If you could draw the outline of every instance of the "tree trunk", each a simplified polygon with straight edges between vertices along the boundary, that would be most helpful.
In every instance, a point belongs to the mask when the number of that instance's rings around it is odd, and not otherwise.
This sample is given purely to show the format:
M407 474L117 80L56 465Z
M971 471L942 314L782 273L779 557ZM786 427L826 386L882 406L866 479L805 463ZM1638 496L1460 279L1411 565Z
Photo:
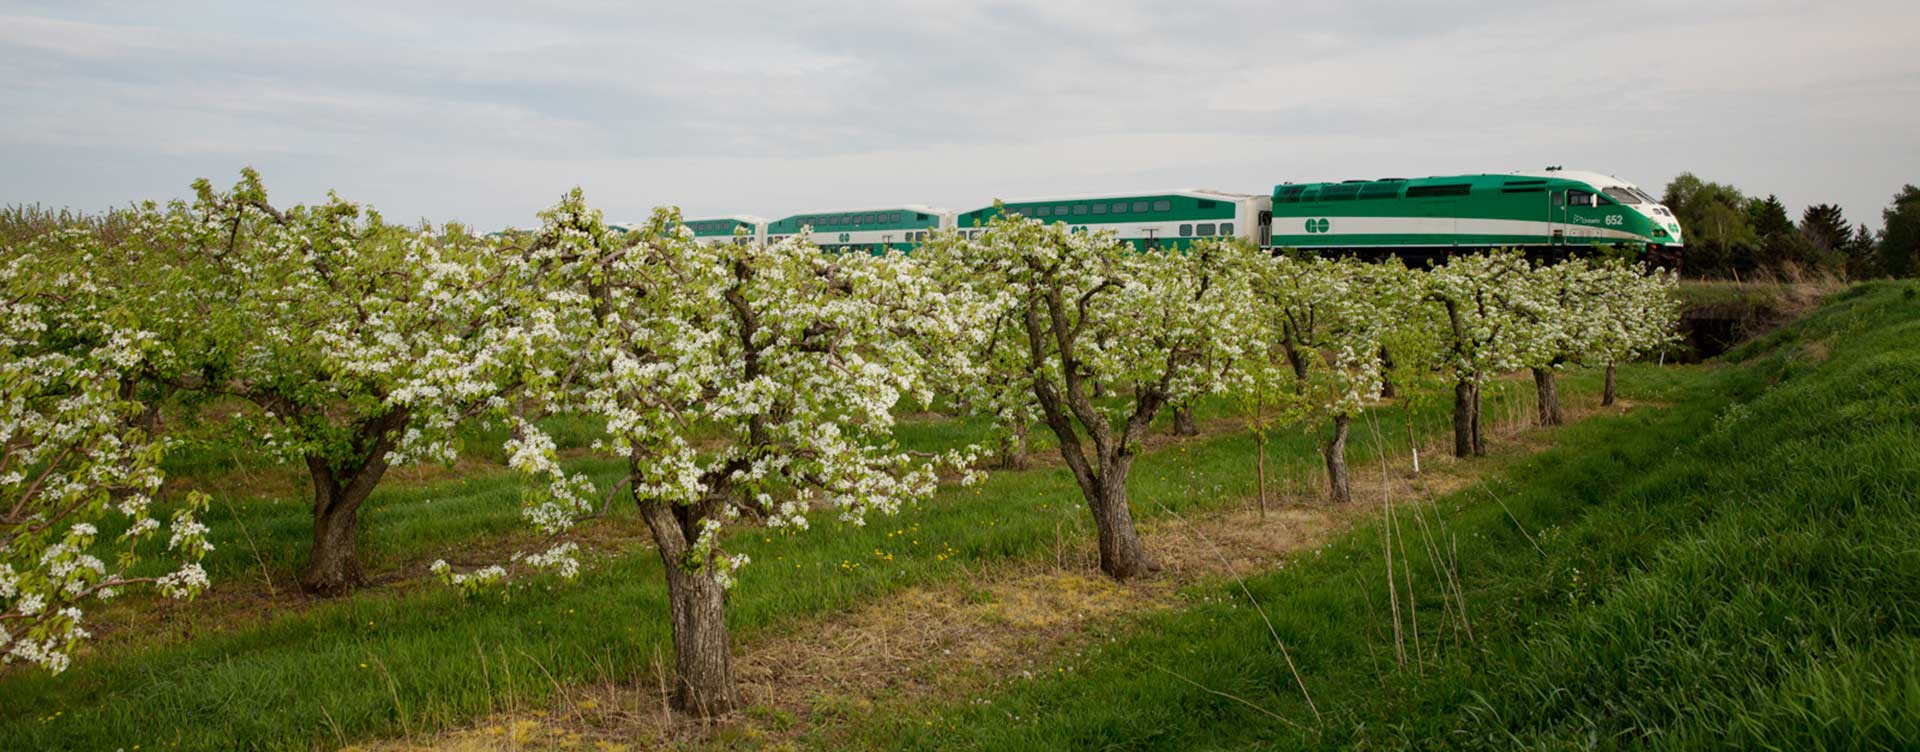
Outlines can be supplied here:
M353 428L353 459L345 463L336 463L321 455L308 455L306 459L315 494L313 510L313 547L309 560L300 577L301 586L310 593L327 597L347 594L365 582L365 577L357 557L357 511L379 483L388 467L388 455L398 442L410 420L409 410L397 408L357 422Z
M732 711L738 704L732 668L723 588L709 575L686 571L683 562L672 560L663 549L662 556L668 584L676 673L672 704L679 711L701 718L718 716Z
M1383 345L1379 351L1379 358L1381 366L1382 384L1381 397L1385 399L1392 399L1397 396L1395 386L1391 379L1391 374L1394 367L1394 362L1388 348Z
M1551 369L1533 367L1532 372L1536 387L1537 399L1537 416L1540 424L1546 426L1557 426L1565 423L1558 393L1555 375Z
M1029 465L1027 436L1028 430L1027 426L1023 424L1015 424L1011 434L1003 440L999 465L1003 469L1019 470L1026 469Z
M315 475L316 493L313 522L313 539L310 557L300 577L300 584L307 593L330 597L348 594L366 582L364 572L357 558L357 509L365 497L349 498L330 473L325 476Z
M1265 518L1267 505L1265 448L1266 444L1266 436L1264 430L1256 432L1256 459L1257 499L1258 507L1261 518Z
M1308 362L1305 355L1293 343L1292 337L1288 336L1283 343L1283 352L1295 378L1294 385L1296 394L1303 394L1308 376Z
M388 467L385 457L393 442L386 440L375 440L372 445L376 451L360 467L337 473L324 458L311 457L307 459L315 490L313 513L313 542L310 558L300 577L302 588L309 593L329 597L348 594L366 582L357 554L357 511L371 494Z
M1191 406L1179 406L1173 410L1173 434L1179 436L1195 436L1199 434L1199 430L1194 420Z
M1616 367L1614 363L1609 362L1605 369L1604 388L1601 402L1601 406L1612 406L1616 399Z
M1351 501L1351 488L1347 465L1344 457L1351 417L1346 415L1336 415L1334 419L1334 431L1323 450L1330 486L1330 502L1343 503Z
M1116 580L1128 580L1158 571L1160 567L1149 559L1135 530L1128 501L1125 479L1129 460L1103 467L1092 509L1096 525L1101 571Z
M1482 420L1483 414L1481 392L1481 387L1476 384L1471 386L1470 393L1472 446L1474 456L1484 456L1487 452Z
M1456 457L1464 458L1473 455L1477 430L1475 422L1476 392L1470 381L1456 381L1453 424L1455 441L1454 450Z
M647 526L661 558L668 587L671 631L675 650L675 672L672 704L676 709L704 719L728 713L739 705L732 672L729 638L725 616L725 591L710 573L717 562L718 546L709 551L701 572L688 564L706 520L720 514L733 490L725 479L739 467L730 466L708 472L709 496L692 505L681 505L642 496L635 490L636 505ZM643 459L637 454L629 456L629 471L637 471Z

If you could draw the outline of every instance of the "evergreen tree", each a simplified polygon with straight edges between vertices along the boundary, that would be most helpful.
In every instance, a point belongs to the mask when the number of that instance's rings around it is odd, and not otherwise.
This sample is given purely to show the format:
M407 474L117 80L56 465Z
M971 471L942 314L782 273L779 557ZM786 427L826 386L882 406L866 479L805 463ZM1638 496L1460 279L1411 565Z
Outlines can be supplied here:
M1795 228L1784 205L1775 195L1769 194L1765 199L1754 197L1748 201L1746 206L1750 223L1757 234L1764 239L1793 231Z
M1883 275L1885 270L1880 267L1877 251L1878 239L1874 232L1864 224L1857 225L1851 237L1845 244L1843 249L1847 260L1846 270L1849 277L1855 279L1864 279Z
M1814 248L1823 252L1844 252L1844 246L1853 238L1852 226L1844 217L1841 207L1834 204L1814 204L1804 210L1800 226L1801 233Z
M1758 237L1757 262L1761 267L1770 271L1791 273L1811 267L1825 266L1823 257L1807 240L1794 224L1784 204L1773 194L1763 198L1754 198L1747 201L1746 209L1751 226Z

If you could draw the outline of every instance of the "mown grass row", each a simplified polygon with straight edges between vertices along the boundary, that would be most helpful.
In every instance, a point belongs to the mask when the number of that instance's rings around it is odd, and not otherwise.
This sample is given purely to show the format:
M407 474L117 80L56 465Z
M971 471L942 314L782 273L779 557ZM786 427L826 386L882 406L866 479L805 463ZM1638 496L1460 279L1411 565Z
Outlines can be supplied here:
M1445 569L1423 554L1413 509L1396 515L1412 556L1394 572L1402 607L1407 665L1397 663L1381 523L1366 525L1313 556L1245 583L1273 623L1273 633L1234 585L1203 588L1190 608L1117 625L1100 647L1037 679L943 706L891 709L851 736L813 740L821 746L930 749L1457 748L1905 749L1920 744L1920 335L1920 304L1906 287L1882 285L1854 291L1802 322L1732 354L1733 364L1681 378L1671 408L1590 421L1561 431L1553 449L1515 465L1496 482L1446 497L1421 512L1449 550L1457 544L1461 598L1442 598ZM1272 634L1285 643L1303 678L1296 684Z
M363 507L360 546L362 565L375 574L412 562L440 557L458 560L461 548L479 541L497 541L528 532L518 509L523 479L505 468L501 446L507 435L503 426L464 426L459 439L463 455L480 458L484 467L465 476L425 485L406 484L390 478ZM255 473L273 480L272 488L294 492L259 495L216 491L200 521L208 525L215 548L202 564L215 580L272 578L283 586L291 585L307 555L312 534L311 502L302 468L271 466L227 442L211 441L191 445L169 456L169 475L204 478L239 473ZM938 420L919 419L900 423L897 438L907 447L928 452L963 446L987 433L984 419ZM589 447L598 436L596 424L584 417L563 416L542 421L562 451ZM624 474L624 461L582 455L563 462L570 472L584 472L603 488ZM640 524L631 504L612 504L609 515L636 529ZM160 561L139 571L143 574L160 575Z
M592 565L575 583L536 578L498 594L467 598L439 586L370 592L249 625L222 625L207 634L189 617L167 626L173 637L107 647L58 677L18 671L0 678L0 748L305 748L450 726L505 707L543 702L559 684L643 678L659 660L671 664L659 558L636 541L630 550ZM1073 481L1060 467L997 474L980 488L948 490L928 504L859 529L830 523L790 539L758 529L737 532L727 545L752 557L729 601L730 619L741 639L798 618L832 612L915 583L955 578L1008 557L1046 557L1064 532L1072 539L1085 539L1090 526ZM431 488L384 491L366 513L366 553L378 562L405 558L515 523L514 479L504 475ZM1142 517L1242 502L1252 490L1252 438L1239 432L1148 454L1137 463L1131 488ZM303 505L286 503L287 513L260 514L256 504L215 526L224 548L300 550L306 539ZM1269 444L1269 466L1276 477L1304 476L1319 462L1312 435L1287 432ZM1449 408L1436 400L1376 411L1380 422L1435 434L1445 426ZM908 441L930 446L962 441L976 426L929 423ZM1490 391L1490 414L1519 413L1531 395L1516 382ZM1379 453L1370 435L1356 435L1349 449L1356 461ZM250 566L242 560L224 565L234 572Z

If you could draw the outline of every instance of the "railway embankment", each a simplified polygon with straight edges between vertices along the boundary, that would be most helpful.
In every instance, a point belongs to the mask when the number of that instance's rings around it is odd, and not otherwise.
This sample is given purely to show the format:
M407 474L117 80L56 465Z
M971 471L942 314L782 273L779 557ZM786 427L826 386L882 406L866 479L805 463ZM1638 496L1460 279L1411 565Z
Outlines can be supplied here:
M1747 341L1760 337L1812 312L1831 296L1847 288L1846 283L1832 278L1823 277L1786 280L1687 280L1680 285L1679 292L1685 304L1680 333L1683 342L1675 357L1686 362L1702 360L1719 355Z

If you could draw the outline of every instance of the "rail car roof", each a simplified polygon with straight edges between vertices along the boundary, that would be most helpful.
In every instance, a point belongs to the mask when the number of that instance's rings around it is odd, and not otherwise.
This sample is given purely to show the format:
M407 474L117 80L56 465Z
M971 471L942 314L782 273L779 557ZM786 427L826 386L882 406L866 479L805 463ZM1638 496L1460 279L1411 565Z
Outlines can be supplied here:
M1038 203L1064 201L1108 200L1126 198L1141 198L1175 196L1221 200L1237 200L1260 197L1258 194L1237 193L1210 189L1180 188L1170 190L1123 192L1008 198L1000 199L1001 203L1010 204Z
M1548 170L1416 177L1412 178L1386 178L1367 180L1315 181L1277 184L1274 188L1275 192L1291 187L1315 187L1352 184L1369 185L1388 184L1410 186L1421 186L1447 184L1468 184L1475 188L1504 186L1515 180L1555 180L1584 183L1597 187L1621 186L1635 187L1630 183L1613 176L1596 172L1554 169Z

